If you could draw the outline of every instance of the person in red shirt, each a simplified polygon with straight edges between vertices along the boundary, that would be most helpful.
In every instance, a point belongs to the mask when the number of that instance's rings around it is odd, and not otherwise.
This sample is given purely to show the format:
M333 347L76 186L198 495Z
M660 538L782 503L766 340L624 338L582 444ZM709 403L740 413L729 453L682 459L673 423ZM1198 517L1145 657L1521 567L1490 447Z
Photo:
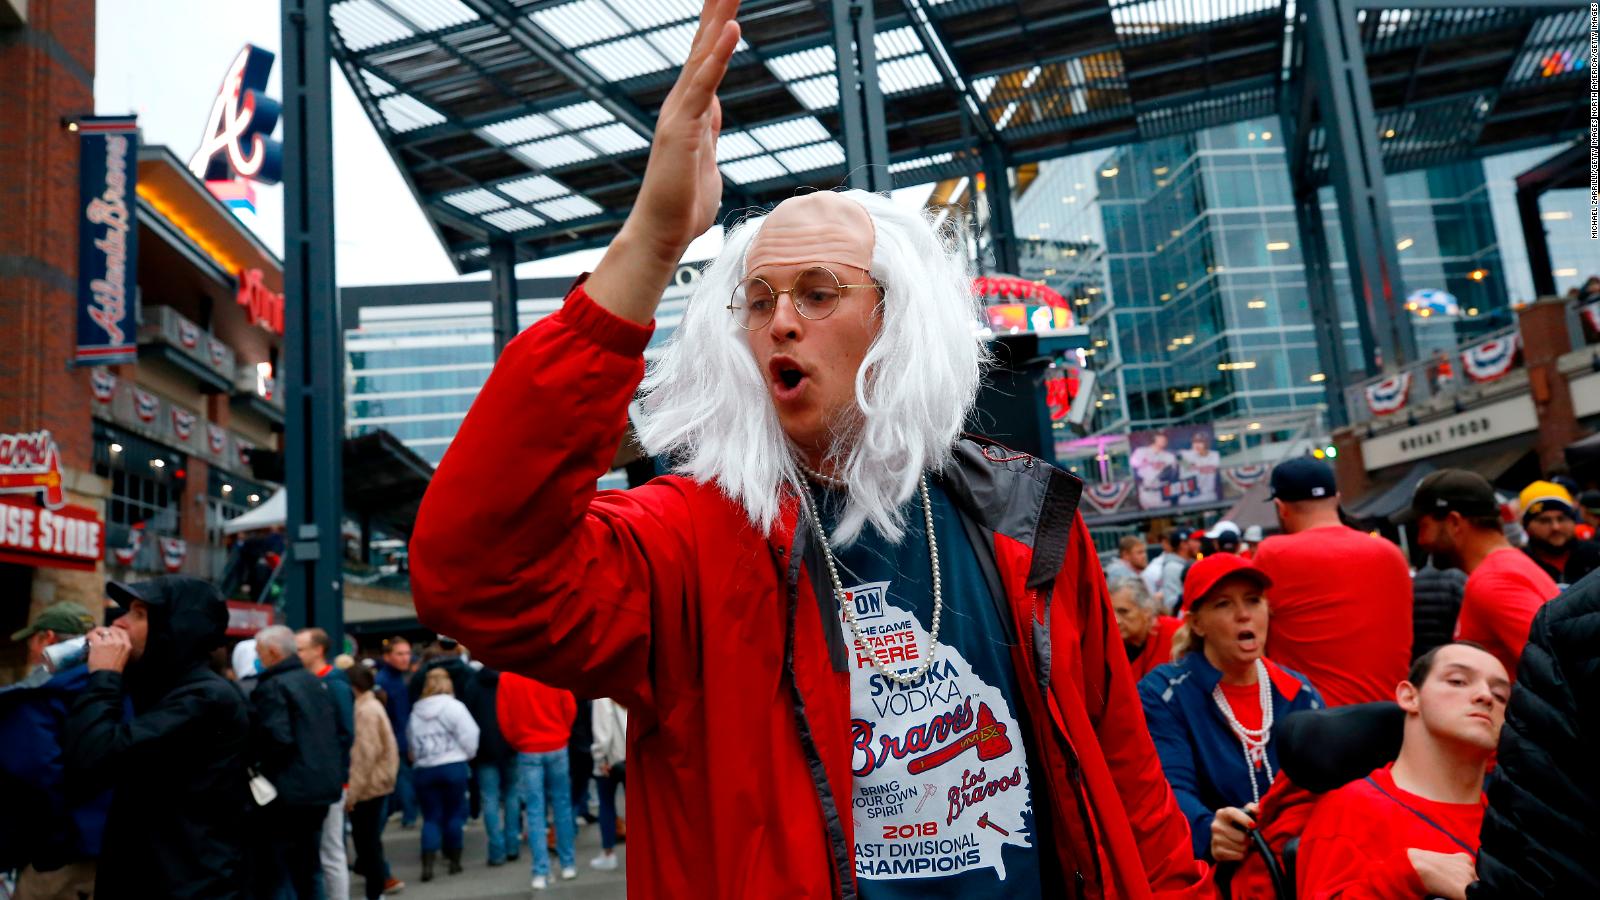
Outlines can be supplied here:
M1513 678L1536 611L1560 592L1558 586L1533 560L1510 545L1503 532L1493 489L1481 476L1464 470L1448 469L1430 474L1418 484L1410 509L1395 517L1396 521L1417 523L1417 546L1434 554L1436 559L1469 573L1454 635L1455 639L1479 643L1498 658Z
M1339 517L1339 496L1331 466L1306 456L1278 464L1271 475L1271 495L1285 533L1259 543L1252 560L1274 582L1270 597L1273 621L1266 652L1270 659L1306 674L1330 707L1390 699L1395 685L1404 678L1411 658L1412 600L1410 573L1404 557L1393 544L1341 524Z
M1507 672L1498 659L1477 645L1457 642L1435 648L1417 659L1407 680L1399 684L1394 695L1407 716L1401 752L1395 762L1320 798L1301 837L1297 868L1298 896L1310 900L1443 897L1464 900L1467 886L1477 880L1474 864L1486 802L1483 792L1484 774L1498 742L1511 687Z
M543 824L548 804L553 821L562 880L577 878L574 842L576 828L571 802L570 772L567 749L577 708L573 694L507 671L501 675L495 710L503 737L518 754L518 767L529 824L528 835L532 859L532 886L536 891L548 887L549 857Z
M1127 577L1110 581L1108 586L1112 607L1128 658L1132 677L1137 681L1156 667L1170 661L1173 639L1181 624L1180 618L1163 615L1164 607L1157 597L1152 595L1140 577Z

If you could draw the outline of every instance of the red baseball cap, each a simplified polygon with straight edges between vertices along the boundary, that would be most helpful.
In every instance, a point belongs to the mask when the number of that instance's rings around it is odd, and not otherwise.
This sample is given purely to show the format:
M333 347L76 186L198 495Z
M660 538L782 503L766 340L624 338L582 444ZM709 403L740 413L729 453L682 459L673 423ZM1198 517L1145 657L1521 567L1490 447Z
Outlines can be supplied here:
M1248 559L1233 553L1219 552L1208 555L1190 567L1184 578L1183 589L1183 607L1192 610L1196 602L1202 599L1222 580L1233 575L1244 575L1250 577L1264 590L1272 586L1271 578Z
M1205 530L1195 530L1187 536L1187 540L1201 541L1207 536Z

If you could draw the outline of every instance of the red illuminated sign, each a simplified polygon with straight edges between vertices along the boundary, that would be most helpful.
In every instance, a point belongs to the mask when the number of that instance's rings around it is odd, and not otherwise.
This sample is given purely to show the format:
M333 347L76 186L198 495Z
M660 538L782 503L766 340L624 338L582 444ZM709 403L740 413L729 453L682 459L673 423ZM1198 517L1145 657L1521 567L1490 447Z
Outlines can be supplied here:
M32 566L43 565L92 571L104 553L104 527L98 515L91 509L75 506L64 506L58 509L41 508L31 501L13 498L0 498L0 560Z
M238 276L239 288L236 296L238 304L246 310L249 321L265 328L280 336L284 334L284 295L270 290L264 283L264 273L259 269L252 268L241 271Z
M16 434L0 434L0 494L38 494L43 505L52 509L60 508L65 503L59 461L59 449L48 429L35 432Z

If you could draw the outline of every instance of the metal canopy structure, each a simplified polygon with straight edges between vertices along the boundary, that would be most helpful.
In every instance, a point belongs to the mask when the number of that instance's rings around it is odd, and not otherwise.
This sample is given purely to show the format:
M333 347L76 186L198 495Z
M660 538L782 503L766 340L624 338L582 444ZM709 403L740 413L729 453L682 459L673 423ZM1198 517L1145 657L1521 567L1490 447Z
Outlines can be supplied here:
M1009 166L1275 114L1298 119L1296 168L1307 187L1336 181L1341 142L1324 133L1322 104L1300 102L1308 10L1348 19L1361 47L1344 62L1364 62L1373 125L1372 151L1389 173L1513 149L1568 141L1582 129L1588 7L1561 0L1485 4L1428 0L1072 0L746 0L739 16L744 35L720 94L725 118L718 156L725 179L725 214L778 201L802 188L866 182L852 176L848 159L881 160L875 136L886 143L888 185L911 185ZM492 246L502 265L605 244L625 217L643 173L654 117L688 51L700 5L696 0L335 0L331 6L333 53L459 272L489 269ZM865 94L866 133L859 138L838 91L841 71L848 80L874 76ZM871 53L850 40L852 21L872 23ZM875 102L881 102L882 135L875 134ZM839 58L851 46L867 63Z

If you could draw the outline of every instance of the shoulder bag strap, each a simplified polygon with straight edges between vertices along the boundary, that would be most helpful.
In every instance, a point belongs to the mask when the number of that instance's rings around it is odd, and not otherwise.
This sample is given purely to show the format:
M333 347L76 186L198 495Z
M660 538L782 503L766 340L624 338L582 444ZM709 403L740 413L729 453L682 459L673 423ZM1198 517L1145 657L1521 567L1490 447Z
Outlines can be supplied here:
M1409 812L1428 825L1447 837L1469 855L1475 857L1477 856L1477 850L1461 840L1449 831L1418 810L1400 800L1389 793L1369 775L1363 779L1387 798Z

